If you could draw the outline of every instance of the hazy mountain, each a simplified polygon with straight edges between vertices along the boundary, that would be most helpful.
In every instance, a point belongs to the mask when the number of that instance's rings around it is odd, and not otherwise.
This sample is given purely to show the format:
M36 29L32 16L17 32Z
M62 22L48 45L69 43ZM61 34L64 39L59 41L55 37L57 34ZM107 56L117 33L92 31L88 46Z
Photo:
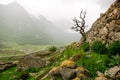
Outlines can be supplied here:
M69 34L64 34L64 31L61 29L57 29L59 28L55 27L53 23L49 21L43 16L42 15L37 18L28 14L26 10L20 5L16 2L13 2L13 3L6 5L0 5L0 41L11 41L20 43L43 44L56 43L60 43L65 42L65 43L70 41L75 40L75 38Z

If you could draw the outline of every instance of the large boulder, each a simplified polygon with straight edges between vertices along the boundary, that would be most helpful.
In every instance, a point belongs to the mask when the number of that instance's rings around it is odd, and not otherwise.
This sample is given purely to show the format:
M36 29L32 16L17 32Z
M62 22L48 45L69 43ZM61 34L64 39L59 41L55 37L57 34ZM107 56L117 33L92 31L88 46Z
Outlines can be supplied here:
M115 66L111 68L107 70L106 70L104 74L98 71L97 70L98 77L95 78L95 80L120 80L120 66Z
M32 55L27 55L23 57L18 60L17 69L20 70L26 70L32 68L37 68L47 66L48 60L40 56L34 55L30 54Z
M76 63L70 60L67 60L63 61L63 63L58 67L54 67L54 68L50 70L49 74L51 75L52 80L57 80L58 78L59 77L60 77L64 80L87 80L90 75L89 71L83 67L79 66L76 65Z
M60 69L60 74L63 80L70 80L76 77L76 70L74 69L72 69L65 67L61 68Z
M120 66L115 66L111 68L110 69L105 71L105 76L112 79L117 80L115 79L120 79Z

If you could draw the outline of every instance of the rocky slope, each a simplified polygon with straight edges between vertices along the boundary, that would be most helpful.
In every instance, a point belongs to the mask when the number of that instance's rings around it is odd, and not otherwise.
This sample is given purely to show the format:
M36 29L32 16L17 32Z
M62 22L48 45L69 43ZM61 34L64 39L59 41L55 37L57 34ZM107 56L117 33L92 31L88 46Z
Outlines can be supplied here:
M93 23L92 27L87 33L87 37L86 41L90 43L92 43L97 40L99 41L103 41L104 43L109 44L113 42L114 41L120 40L120 0L116 0L105 13L101 13L100 15L100 19L99 17L95 22L96 23Z

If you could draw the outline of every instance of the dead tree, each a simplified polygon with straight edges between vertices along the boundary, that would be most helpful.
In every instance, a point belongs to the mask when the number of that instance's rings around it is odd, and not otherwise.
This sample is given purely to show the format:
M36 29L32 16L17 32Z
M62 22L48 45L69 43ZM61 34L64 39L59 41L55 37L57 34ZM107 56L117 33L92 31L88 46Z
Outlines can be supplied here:
M88 27L84 24L86 23L85 20L86 15L86 11L83 11L83 9L80 13L79 19L78 19L75 17L74 16L73 23L74 21L74 26L70 28L77 32L79 32L82 36L83 37L82 41L86 41L86 38L85 27Z

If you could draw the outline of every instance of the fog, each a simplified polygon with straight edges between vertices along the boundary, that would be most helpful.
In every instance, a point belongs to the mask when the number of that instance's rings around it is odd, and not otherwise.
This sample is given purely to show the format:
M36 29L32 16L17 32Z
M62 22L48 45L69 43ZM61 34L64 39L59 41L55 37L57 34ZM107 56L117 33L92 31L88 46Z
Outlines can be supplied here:
M8 39L11 40L15 39L18 40L22 38L23 41L25 37L27 42L28 40L28 43L32 41L39 41L47 43L45 40L49 40L53 43L56 39L58 43L59 42L64 41L66 42L77 41L79 40L81 36L80 34L75 32L70 29L73 25L73 21L71 20L75 17L79 17L80 11L82 10L86 10L87 13L86 18L86 25L88 25L88 26L85 31L89 30L94 21L100 16L100 13L104 13L114 0L104 1L106 0L87 0L89 1L81 0L0 0L0 27L1 31L0 35L0 39L4 40ZM12 39L9 39L10 37ZM10 29L7 29L8 28ZM30 39L31 38L33 39Z
M49 20L55 23L55 25L60 26L60 27L69 29L72 26L72 20L74 17L74 16L78 17L81 10L87 10L86 24L89 26L87 30L89 30L89 29L94 21L99 17L100 13L101 13L105 12L108 7L110 6L113 1L116 1L114 0L91 0L93 1L87 0L88 1L84 0L17 0L18 2L19 3L31 14L35 16L39 16L40 14L43 15ZM67 24L57 24L60 23L66 23L64 22L65 20ZM74 33L70 31L70 30L68 31L72 33Z

